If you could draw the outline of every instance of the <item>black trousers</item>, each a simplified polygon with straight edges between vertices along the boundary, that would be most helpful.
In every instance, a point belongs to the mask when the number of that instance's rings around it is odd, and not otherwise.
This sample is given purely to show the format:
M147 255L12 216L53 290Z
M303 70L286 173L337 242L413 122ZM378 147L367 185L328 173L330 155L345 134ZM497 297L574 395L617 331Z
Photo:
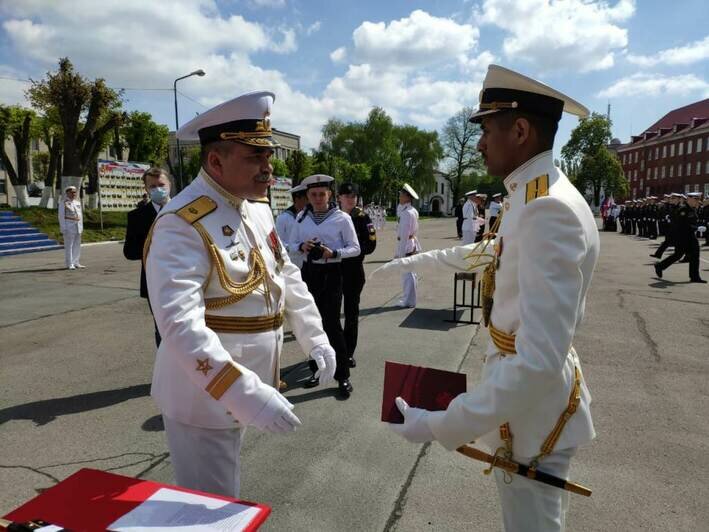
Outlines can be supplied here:
M347 259L342 261L343 293L343 302L345 319L344 322L344 336L348 356L353 357L357 346L360 297L362 291L365 284L365 274L362 261L355 259Z
M348 379L350 375L347 350L340 315L343 295L342 288L342 271L340 263L318 264L306 262L301 271L303 280L306 284L320 313L324 329L330 343L336 354L337 369L334 378L339 381ZM313 372L317 371L317 365L311 359L308 364Z
M161 336L156 323L155 318L154 320L154 332L156 347L160 348L161 340ZM145 298L148 303L149 309L151 313L151 315L153 314L152 309L149 298Z
M632 225L630 234L635 235L637 231L637 219L631 219L631 223Z
M456 224L457 234L460 239L462 236L462 232L463 218L457 218L456 220Z
M497 220L497 216L493 217L490 217L489 222L489 231L492 231Z
M648 234L647 236L652 239L656 239L658 235L657 222L656 220L649 220L648 223Z
M699 247L698 240L692 234L691 238L678 240L675 244L675 250L673 254L660 262L659 265L662 270L664 270L682 258L686 253L689 263L689 274L690 280L696 280L700 279L699 270Z

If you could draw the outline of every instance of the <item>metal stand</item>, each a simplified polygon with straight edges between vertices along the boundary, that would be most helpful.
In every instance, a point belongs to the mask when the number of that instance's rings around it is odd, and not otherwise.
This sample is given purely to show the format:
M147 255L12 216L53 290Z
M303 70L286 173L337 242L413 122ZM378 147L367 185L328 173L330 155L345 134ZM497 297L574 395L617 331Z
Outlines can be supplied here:
M474 310L481 307L479 282L475 273L458 272L454 274L454 291L453 314L452 319L447 321L455 323L478 324L481 322L474 320ZM457 319L457 313L459 309L470 310L470 316L468 320L461 319ZM470 282L470 295L469 302L466 301L467 285ZM461 301L458 300L458 287L459 283L461 284L462 296ZM477 297L476 294L476 286L477 288Z

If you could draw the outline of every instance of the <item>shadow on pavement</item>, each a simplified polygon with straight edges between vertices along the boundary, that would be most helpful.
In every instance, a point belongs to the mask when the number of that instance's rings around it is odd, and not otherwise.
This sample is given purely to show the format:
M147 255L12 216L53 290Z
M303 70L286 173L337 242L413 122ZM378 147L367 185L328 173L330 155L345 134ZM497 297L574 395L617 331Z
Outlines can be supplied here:
M164 425L162 416L163 415L159 414L150 418L149 418L142 424L141 429L147 432L159 432L164 431Z
M95 392L54 399L43 400L10 407L0 410L0 425L12 420L33 420L39 427L55 420L59 416L79 413L107 407L132 399L150 395L150 383L117 389Z
M450 321L453 315L452 310L448 309L431 309L415 308L404 320L399 326L403 328L411 328L435 331L447 331L459 326L472 325L467 323L459 323ZM459 320L462 311L455 317Z
M404 310L402 307L394 306L378 306L380 307L375 307L363 309L360 309L360 318L384 313L389 312Z
M66 267L58 267L56 268L41 268L37 269L15 270L7 271L3 272L4 275L8 274L25 273L34 273L49 272L62 271L66 270L68 271Z
M321 389L295 396L286 396L288 400L293 404L297 404L318 399L334 397L335 399L342 400L337 394L338 391L336 387L332 386Z

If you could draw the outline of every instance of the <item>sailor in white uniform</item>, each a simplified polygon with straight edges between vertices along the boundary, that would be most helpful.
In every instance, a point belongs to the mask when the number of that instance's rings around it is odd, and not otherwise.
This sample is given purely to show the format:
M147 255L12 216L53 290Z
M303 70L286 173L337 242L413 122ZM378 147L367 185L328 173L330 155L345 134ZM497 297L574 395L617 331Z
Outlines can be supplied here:
M339 395L343 398L349 398L353 390L350 380L350 371L349 356L340 318L343 298L341 261L345 258L357 257L360 253L360 247L351 217L339 209L336 204L331 203L332 193L330 187L334 180L331 176L317 174L309 176L303 180L302 184L307 187L308 205L299 215L291 232L290 248L298 251L301 255L303 263L302 276L310 291L321 314L325 331L337 357L337 371L334 378L338 381ZM319 385L318 376L314 373L306 384L306 388ZM313 373L317 368L311 362Z
M493 231L501 210L502 206L501 201L502 197L501 193L493 194L488 210L489 214L488 231Z
M275 96L269 92L250 92L199 115L176 132L179 139L201 141L202 167L197 177L159 213L144 247L149 298L163 340L157 352L151 393L163 415L170 454L178 486L237 497L240 485L240 447L245 426L276 433L289 433L301 425L291 403L276 390L279 377L284 318L288 320L303 351L317 363L323 383L334 378L335 354L322 327L320 316L297 267L292 264L276 232L270 208L260 200L271 178L272 168L269 160L277 143L273 140L269 113Z
M288 190L294 203L276 217L276 230L281 241L284 244L293 263L300 268L302 267L302 254L295 250L289 249L290 237L290 233L295 224L297 215L304 209L307 204L306 186L302 183Z
M81 251L81 235L83 231L83 216L81 204L77 199L77 187L70 186L65 189L65 199L59 203L58 210L58 217L60 226L60 230L63 236L65 253L65 264L68 270L82 269L86 267L79 263Z
M479 110L470 119L482 123L483 134L478 145L491 175L502 177L510 197L504 201L501 224L494 243L494 258L464 246L465 255L455 249L430 255L441 259L441 265L460 263L460 256L466 256L469 267L484 263L483 318L491 337L480 384L453 400L445 411L433 412L412 408L398 399L406 423L391 427L411 442L438 441L450 451L474 440L482 440L501 456L566 479L577 448L595 437L590 408L591 399L573 343L575 332L583 317L586 297L599 253L599 237L594 217L582 195L553 162L553 140L563 111L584 117L589 111L574 100L543 84L502 67L491 65L482 87ZM495 469L506 531L556 531L565 529L568 492L515 474L510 483L501 470ZM409 258L406 270L417 269L410 263L430 261L426 254Z
M397 247L395 253L395 258L412 256L422 250L418 240L418 211L412 206L412 201L420 198L410 185L404 184L399 193L397 240ZM397 305L406 308L415 308L417 298L417 278L414 272L406 272L401 274L402 290L402 298Z
M477 211L476 200L475 198L477 193L476 189L465 193L466 200L463 209L463 223L462 227L463 237L462 241L463 245L474 243L477 230Z

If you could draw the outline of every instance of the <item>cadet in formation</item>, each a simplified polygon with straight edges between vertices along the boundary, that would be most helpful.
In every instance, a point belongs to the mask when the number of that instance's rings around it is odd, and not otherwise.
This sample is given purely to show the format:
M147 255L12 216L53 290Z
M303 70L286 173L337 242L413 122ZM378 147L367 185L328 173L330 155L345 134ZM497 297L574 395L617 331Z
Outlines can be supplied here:
M420 198L410 185L405 184L399 192L397 239L397 245L395 253L395 258L412 256L419 252L421 248L418 238L418 211L412 206L412 201ZM409 308L415 308L417 300L417 278L414 272L405 272L401 274L402 290L402 299L398 302L398 307Z
M445 411L432 412L410 407L400 398L396 400L405 418L404 424L390 427L411 442L419 443L437 440L450 451L474 440L483 440L501 456L566 479L576 450L595 436L590 410L590 397L573 344L575 332L584 315L586 296L599 253L599 237L594 217L583 197L553 161L553 140L563 111L582 117L589 115L585 107L546 85L499 66L491 65L482 86L479 109L470 119L481 124L483 133L478 146L490 175L502 177L509 195L504 204L500 226L494 243L495 257L486 261L485 242L470 260L470 246L441 250L394 261L407 272L431 262L465 271L478 264L487 263L484 280L494 299L484 301L483 318L491 334L480 385L454 399ZM505 478L505 473L496 467L495 472L506 531L542 530L564 530L568 492L523 477Z
M277 391L283 335L283 320L287 318L303 351L318 365L321 384L333 379L336 369L335 354L325 333L315 302L277 235L270 206L262 200L273 174L270 159L276 146L269 121L274 96L271 92L250 92L199 115L176 132L180 140L198 140L201 146L201 169L193 181L161 210L146 241L145 259L148 292L162 340L156 356L151 393L163 415L168 446L178 486L237 497L240 489L240 447L246 426L274 433L288 433L301 425L291 403Z

